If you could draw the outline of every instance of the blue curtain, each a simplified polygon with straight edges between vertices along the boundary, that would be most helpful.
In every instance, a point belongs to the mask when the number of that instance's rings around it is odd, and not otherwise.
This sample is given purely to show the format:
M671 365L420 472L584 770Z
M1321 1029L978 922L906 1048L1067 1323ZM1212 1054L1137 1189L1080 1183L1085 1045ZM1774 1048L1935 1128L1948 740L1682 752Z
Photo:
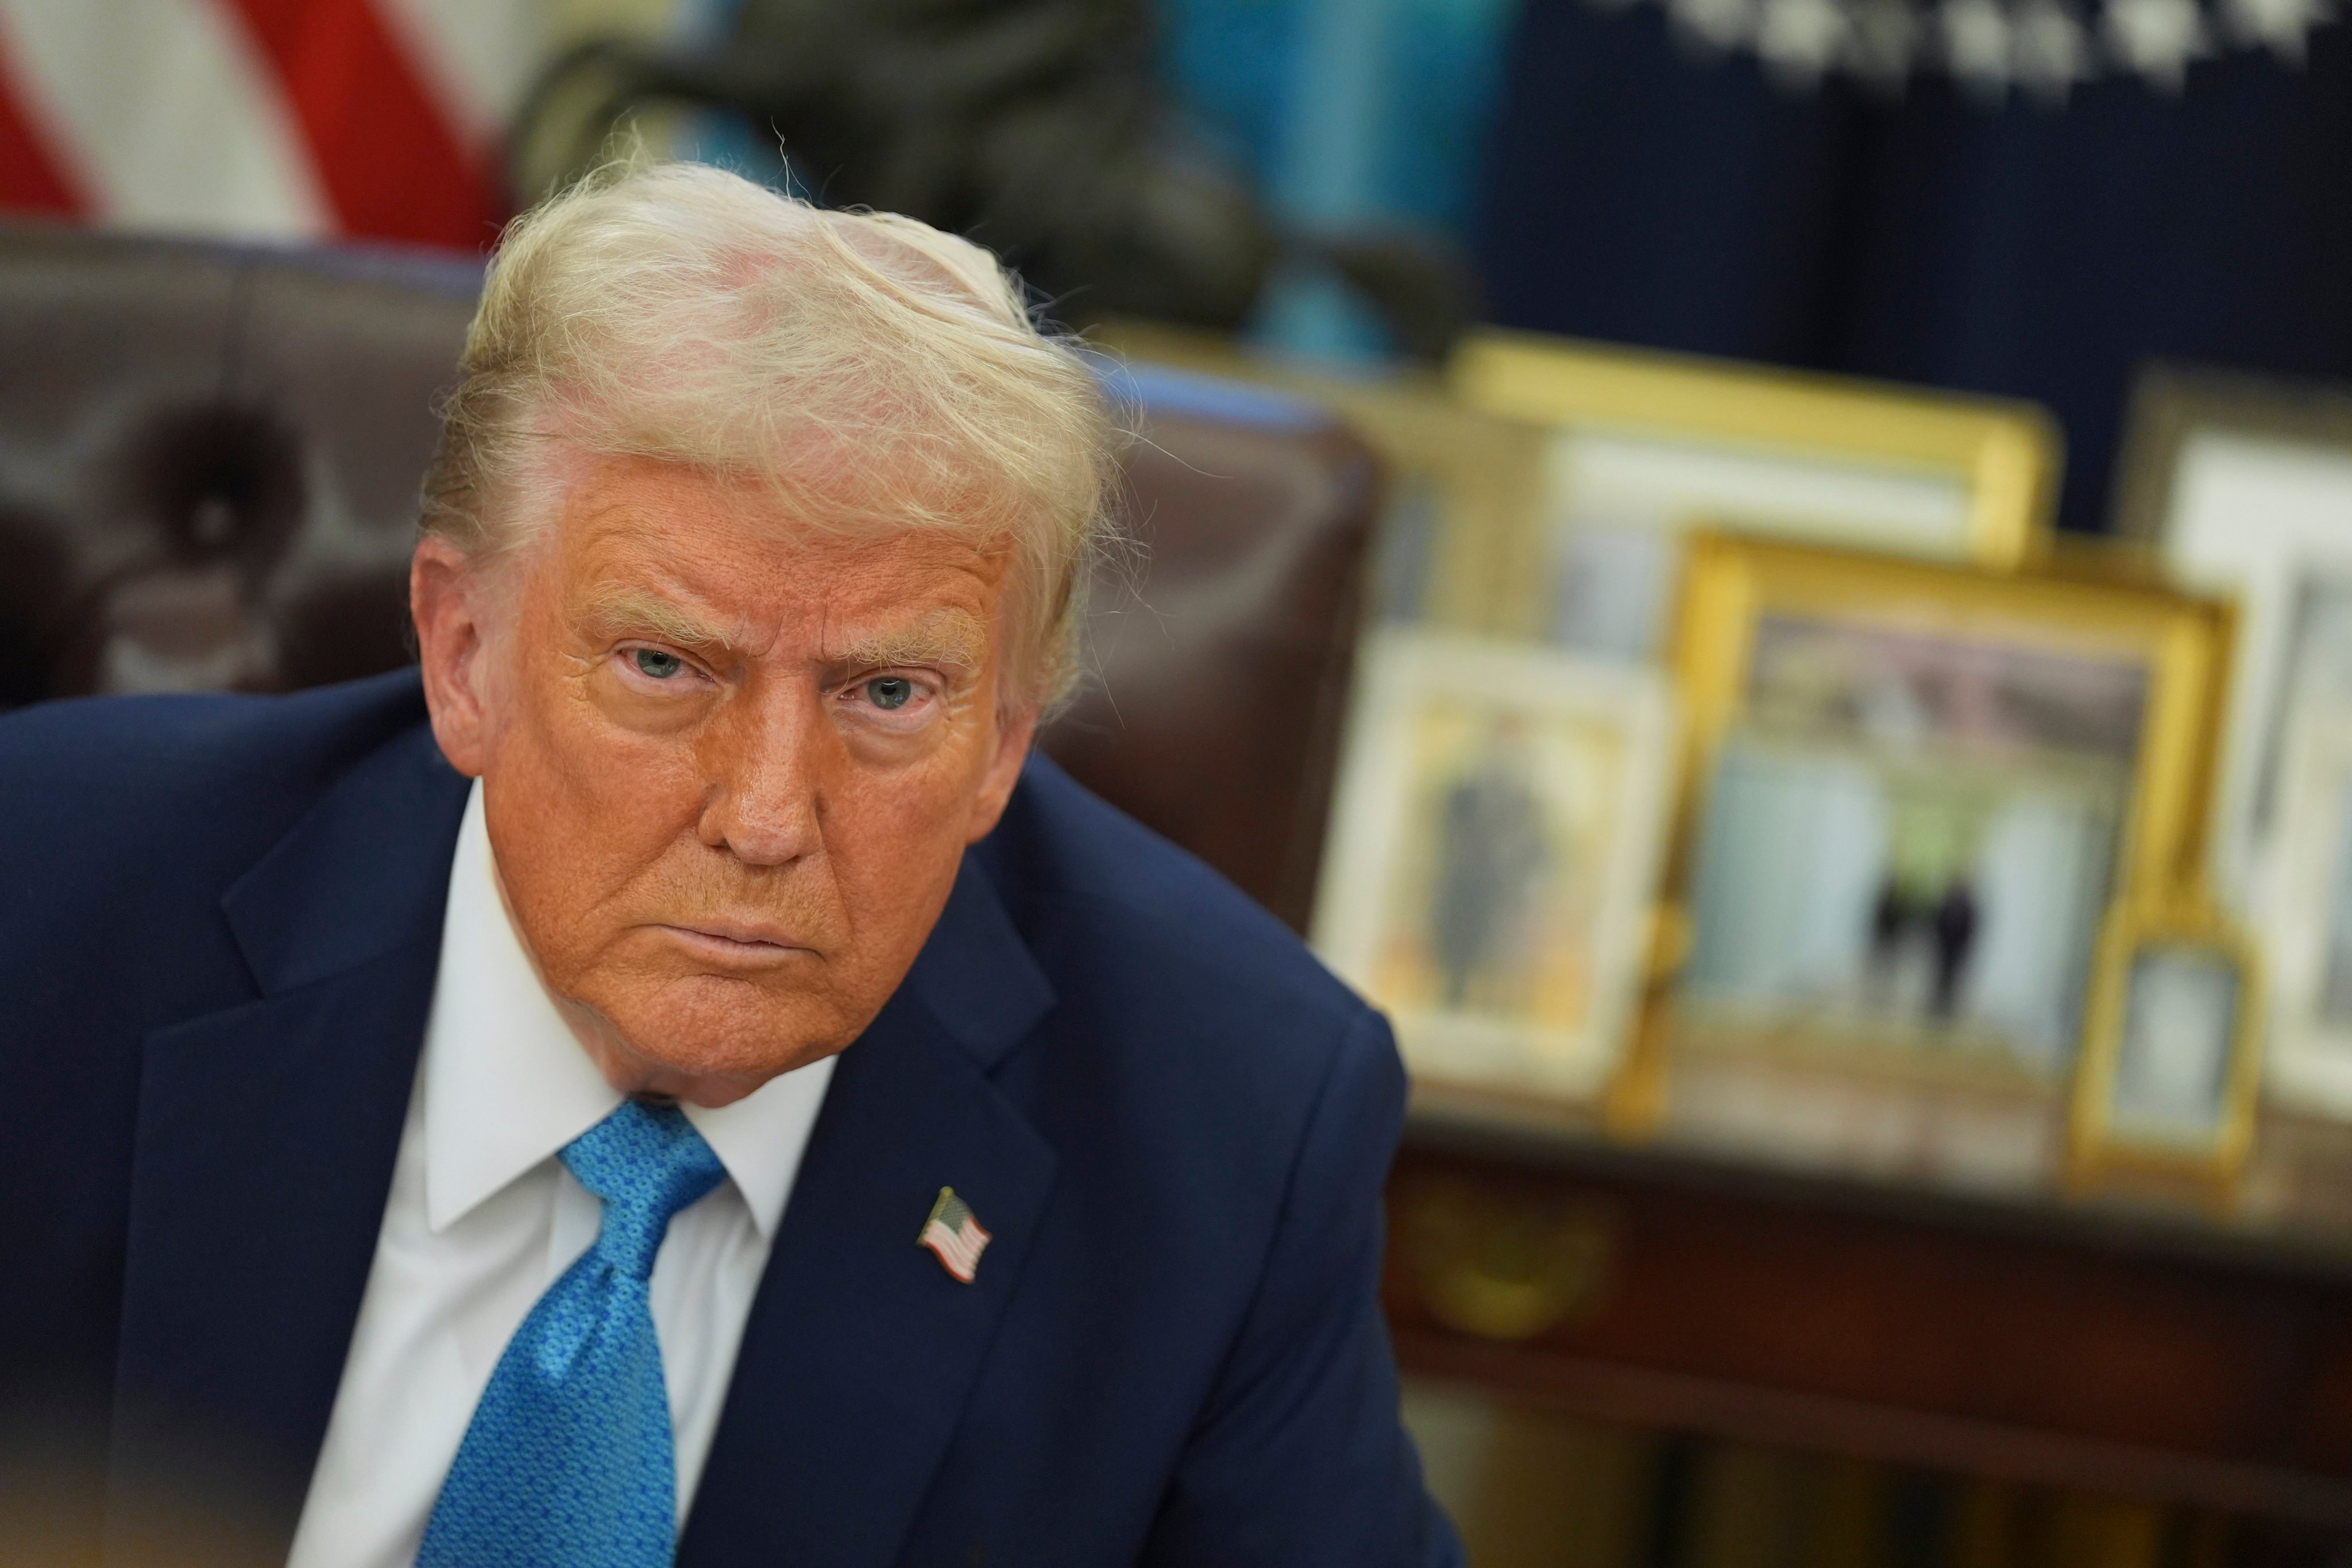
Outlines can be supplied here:
M2102 528L2129 374L2152 356L2319 377L2352 375L2352 26L2287 28L2266 45L2239 41L2252 10L2171 12L2204 42L2181 72L2129 53L2126 20L2041 6L2066 33L2054 91L1955 77L1939 63L1869 77L1830 64L1808 79L1743 45L1698 42L1699 0L1598 5L1588 0L1528 0L1509 47L1476 230L1492 317L1514 326L2033 398L2055 410L2069 437L2061 521L2078 530ZM1908 12L1909 37L1936 41L1954 5Z

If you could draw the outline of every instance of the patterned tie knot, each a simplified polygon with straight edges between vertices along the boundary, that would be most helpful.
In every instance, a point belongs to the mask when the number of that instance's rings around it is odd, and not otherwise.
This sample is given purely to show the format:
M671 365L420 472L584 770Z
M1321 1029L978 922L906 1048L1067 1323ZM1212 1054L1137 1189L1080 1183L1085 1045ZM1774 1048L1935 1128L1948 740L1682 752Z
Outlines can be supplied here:
M716 1155L675 1104L651 1104L629 1100L562 1151L560 1158L582 1185L603 1201L604 1213L595 1249L615 1268L641 1280L649 1279L670 1218L713 1189L726 1173Z

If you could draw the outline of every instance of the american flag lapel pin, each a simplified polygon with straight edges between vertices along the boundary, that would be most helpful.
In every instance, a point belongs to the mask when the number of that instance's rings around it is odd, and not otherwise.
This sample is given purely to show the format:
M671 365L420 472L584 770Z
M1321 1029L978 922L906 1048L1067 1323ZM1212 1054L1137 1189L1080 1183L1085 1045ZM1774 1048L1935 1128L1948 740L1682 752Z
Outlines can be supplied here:
M918 1245L931 1249L950 1274L961 1282L972 1283L982 1254L992 1237L979 1223L967 1204L950 1186L942 1186L918 1238Z

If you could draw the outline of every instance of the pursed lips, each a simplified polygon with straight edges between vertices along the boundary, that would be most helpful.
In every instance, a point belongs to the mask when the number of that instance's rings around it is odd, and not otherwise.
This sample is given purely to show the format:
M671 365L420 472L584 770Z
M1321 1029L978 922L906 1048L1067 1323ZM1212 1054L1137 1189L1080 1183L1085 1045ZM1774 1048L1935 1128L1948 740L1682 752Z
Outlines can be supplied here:
M797 955L814 955L815 949L792 939L791 933L771 927L714 922L696 925L665 923L659 927L701 958L730 967L762 967L786 962Z

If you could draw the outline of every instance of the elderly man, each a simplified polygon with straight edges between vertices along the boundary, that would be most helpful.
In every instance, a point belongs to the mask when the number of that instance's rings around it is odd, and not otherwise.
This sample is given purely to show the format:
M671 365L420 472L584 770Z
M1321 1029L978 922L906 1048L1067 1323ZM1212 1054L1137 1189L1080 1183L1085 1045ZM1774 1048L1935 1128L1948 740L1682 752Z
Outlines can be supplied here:
M0 724L1 1380L11 1474L43 1480L0 1527L120 1562L290 1562L297 1568L649 1568L656 1564L1432 1564L1457 1551L1423 1491L1375 1300L1379 1187L1401 1116L1402 1074L1383 1024L1214 877L1027 756L1034 726L1070 680L1076 597L1113 469L1112 426L1083 363L1029 324L1013 287L982 251L905 219L818 212L708 168L621 173L553 200L514 227L492 268L426 489L410 586L422 670L290 698L109 700L28 710Z

